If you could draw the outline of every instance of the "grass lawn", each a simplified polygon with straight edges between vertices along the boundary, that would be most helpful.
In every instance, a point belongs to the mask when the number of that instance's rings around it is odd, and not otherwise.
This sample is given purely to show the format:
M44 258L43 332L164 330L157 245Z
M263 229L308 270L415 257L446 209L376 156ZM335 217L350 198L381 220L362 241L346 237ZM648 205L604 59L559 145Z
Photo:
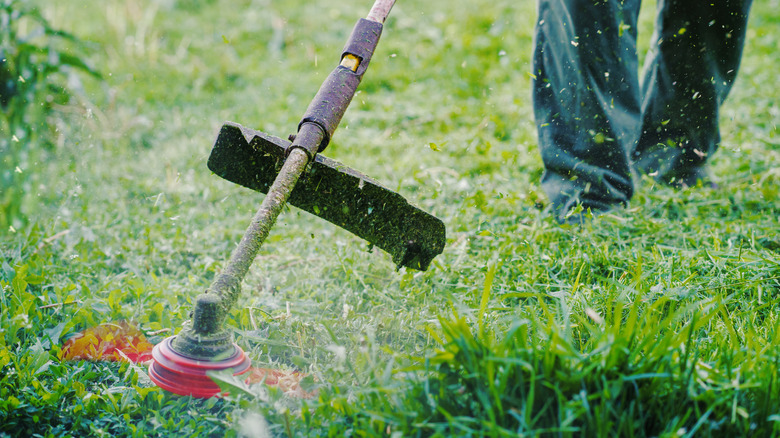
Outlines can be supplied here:
M73 96L32 129L50 133L51 146L28 145L27 159L12 167L24 183L19 215L0 234L0 436L516 436L683 437L780 436L780 89L777 85L780 1L755 1L740 75L721 113L722 144L711 165L719 187L676 190L642 179L630 206L576 227L560 225L541 212L546 199L538 184L542 172L530 102L530 60L536 3L501 0L399 2L392 11L369 70L326 155L371 176L446 222L447 247L426 272L396 270L389 256L337 227L291 207L283 212L243 284L243 294L229 320L237 341L257 365L305 372L318 397L302 401L261 385L233 390L229 398L200 400L171 395L150 384L144 368L126 364L61 361L61 344L77 332L104 322L132 321L155 342L178 331L188 317L192 299L210 285L264 197L211 175L205 163L219 127L227 119L283 138L292 133L317 88L335 65L354 22L368 12L371 2L279 0L92 0L48 2L34 1L51 24L85 41L87 58L104 79L75 74L67 78ZM654 5L646 3L640 30L640 52L647 50Z

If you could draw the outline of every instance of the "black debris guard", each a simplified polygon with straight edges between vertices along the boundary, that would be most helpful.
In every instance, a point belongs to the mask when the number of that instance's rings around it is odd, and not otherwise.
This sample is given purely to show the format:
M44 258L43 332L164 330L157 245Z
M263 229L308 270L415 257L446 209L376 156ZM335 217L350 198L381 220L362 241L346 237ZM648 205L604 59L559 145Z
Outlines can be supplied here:
M357 171L317 153L308 170L299 179L289 198L288 203L328 221L358 236L391 255L396 265L419 270L426 270L433 258L442 252L445 244L445 226L441 220L408 203L404 197ZM282 166L291 142L232 123L225 123L217 138L208 161L208 166L214 173L227 180L256 191L267 193Z

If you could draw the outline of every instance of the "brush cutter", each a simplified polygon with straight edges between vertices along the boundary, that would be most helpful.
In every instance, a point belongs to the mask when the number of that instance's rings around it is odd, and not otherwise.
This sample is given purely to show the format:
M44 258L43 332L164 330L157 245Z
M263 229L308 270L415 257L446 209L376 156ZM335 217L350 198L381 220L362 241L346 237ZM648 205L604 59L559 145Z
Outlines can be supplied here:
M331 72L309 106L298 127L298 132L287 141L231 123L222 126L208 162L209 169L225 179L267 194L227 265L207 291L196 298L191 320L177 336L168 338L153 348L150 377L160 387L178 394L205 397L219 394L219 388L208 376L209 371L231 369L236 376L249 370L250 360L232 340L229 331L223 327L226 315L240 295L240 284L284 205L288 202L349 231L391 254L397 266L425 270L435 256L442 252L445 242L445 228L440 220L407 203L403 197L356 171L318 154L328 145L366 70L380 36L384 21L396 0L376 0L367 18L358 21L342 52L340 64Z

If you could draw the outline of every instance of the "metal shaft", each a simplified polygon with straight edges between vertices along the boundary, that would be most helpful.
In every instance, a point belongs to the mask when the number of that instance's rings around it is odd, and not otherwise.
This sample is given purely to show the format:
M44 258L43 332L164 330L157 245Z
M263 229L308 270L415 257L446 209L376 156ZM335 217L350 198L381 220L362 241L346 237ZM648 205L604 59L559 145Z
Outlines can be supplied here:
M300 176L306 167L310 158L315 153L324 133L318 126L310 124L304 124L298 134L295 141L290 147L289 155L252 220L243 237L233 252L225 268L212 285L208 292L220 295L224 309L229 309L236 301L240 292L240 283L244 278L288 199Z
M307 164L309 159L306 153L301 149L296 148L292 150L279 174L260 207L253 218L243 237L233 252L225 270L225 274L238 279L243 279L280 213L297 181ZM229 297L229 305L233 304L235 297Z
M395 0L376 0L369 13L366 19L380 23L384 23L387 17L395 2Z

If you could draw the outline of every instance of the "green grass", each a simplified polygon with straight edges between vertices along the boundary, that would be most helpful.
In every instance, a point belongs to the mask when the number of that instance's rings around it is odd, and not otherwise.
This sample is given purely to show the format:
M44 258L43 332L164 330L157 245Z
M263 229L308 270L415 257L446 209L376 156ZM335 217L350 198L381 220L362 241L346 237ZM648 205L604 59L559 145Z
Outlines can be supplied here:
M220 124L228 119L282 137L292 133L317 88L336 63L349 30L371 5L362 2L89 0L84 2L40 2L49 22L98 47L89 58L105 80L86 78L70 104L56 107L54 149L39 151L39 160L23 169L32 187L21 206L30 224L0 233L0 369L0 435L49 436L267 436L455 436L774 436L780 434L780 253L779 92L776 86L779 2L755 2L740 76L721 114L723 144L711 163L719 189L699 188L678 191L642 180L629 207L576 227L559 225L539 211L545 199L538 184L542 170L532 118L529 77L534 3L509 1L401 2L395 6L362 87L325 154L374 177L446 222L448 245L427 272L395 271L390 257L345 232L293 208L284 211L245 282L243 295L230 320L238 342L258 365L300 369L314 376L319 398L302 401L257 386L224 400L196 400L172 396L150 385L143 369L126 365L60 362L58 345L76 332L104 321L132 320L157 340L178 330L188 317L192 298L211 284L263 197L211 175L204 164ZM649 39L652 11L644 12L640 34Z

